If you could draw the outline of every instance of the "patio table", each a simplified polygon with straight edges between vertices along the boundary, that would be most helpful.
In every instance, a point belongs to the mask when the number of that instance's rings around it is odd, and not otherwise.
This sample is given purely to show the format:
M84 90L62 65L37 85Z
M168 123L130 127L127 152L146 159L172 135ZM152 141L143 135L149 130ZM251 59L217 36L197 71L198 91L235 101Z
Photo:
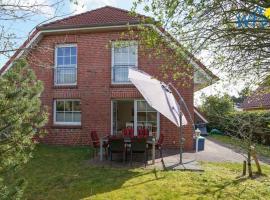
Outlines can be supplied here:
M152 164L155 164L155 146L156 142L155 137L148 137L147 140L147 144L152 144ZM100 140L100 161L103 161L103 144L109 140L108 136L104 137L101 137ZM129 137L124 137L124 141L126 145L131 143L131 138Z

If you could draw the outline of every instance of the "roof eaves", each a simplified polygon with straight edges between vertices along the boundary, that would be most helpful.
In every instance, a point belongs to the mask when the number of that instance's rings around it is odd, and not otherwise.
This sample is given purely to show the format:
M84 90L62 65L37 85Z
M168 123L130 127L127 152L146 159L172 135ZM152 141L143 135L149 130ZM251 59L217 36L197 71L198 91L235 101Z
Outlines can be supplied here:
M37 30L58 30L71 29L82 28L86 28L97 27L97 28L101 27L112 26L129 25L135 25L140 23L140 21L138 20L132 20L134 21L124 22L110 23L106 23L100 24L102 23L90 25L86 24L76 25L62 25L50 27L46 27L42 26L37 27Z

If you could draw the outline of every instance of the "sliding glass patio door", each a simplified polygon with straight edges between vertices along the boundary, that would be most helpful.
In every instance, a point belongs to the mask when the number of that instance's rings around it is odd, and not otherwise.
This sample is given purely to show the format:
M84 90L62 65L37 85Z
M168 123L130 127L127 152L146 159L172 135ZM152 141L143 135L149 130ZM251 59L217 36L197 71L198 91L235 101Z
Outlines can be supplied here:
M159 114L156 110L149 106L147 102L144 100L113 100L111 106L112 104L112 110L111 108L112 116L111 114L112 119L111 126L111 132L113 135L120 134L124 128L132 126L134 129L134 134L137 135L138 130L141 128L145 128L149 130L149 134L154 136L159 137L159 129L160 131L159 119L160 115Z
M135 119L137 126L137 130L141 128L145 128L149 130L149 134L152 135L159 137L159 114L156 110L149 106L149 104L144 100L135 100L136 117Z

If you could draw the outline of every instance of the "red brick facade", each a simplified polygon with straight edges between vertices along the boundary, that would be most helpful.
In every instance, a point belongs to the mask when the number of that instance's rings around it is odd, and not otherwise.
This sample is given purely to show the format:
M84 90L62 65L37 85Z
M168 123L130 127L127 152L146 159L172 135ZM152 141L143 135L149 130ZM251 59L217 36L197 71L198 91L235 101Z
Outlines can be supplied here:
M43 104L48 108L49 116L49 121L45 128L48 133L41 141L48 144L75 145L87 145L91 144L90 132L95 129L100 136L111 133L111 101L114 99L127 99L142 98L140 94L134 86L130 85L111 85L111 50L109 46L110 41L119 39L120 32L94 32L70 34L46 35L42 39L38 44L38 48L36 48L29 54L28 59L38 78L44 82L44 91L41 97ZM53 71L54 61L54 50L56 44L77 44L77 50L78 54L77 59L78 72L77 81L77 86L67 87L54 87L54 75ZM81 103L82 117L81 126L57 126L53 124L53 100L58 98L62 99L66 98L71 99L80 99ZM166 147L177 147L179 143L179 135L177 127L162 116L160 118L160 133L164 133L165 137L164 142ZM153 58L151 59L141 53L139 47L138 56L138 65L140 69L152 75L158 75L162 60ZM189 86L179 90L183 96L193 117L193 80L190 80ZM192 133L191 126L189 125L184 128L186 141L185 146L186 150L192 150Z

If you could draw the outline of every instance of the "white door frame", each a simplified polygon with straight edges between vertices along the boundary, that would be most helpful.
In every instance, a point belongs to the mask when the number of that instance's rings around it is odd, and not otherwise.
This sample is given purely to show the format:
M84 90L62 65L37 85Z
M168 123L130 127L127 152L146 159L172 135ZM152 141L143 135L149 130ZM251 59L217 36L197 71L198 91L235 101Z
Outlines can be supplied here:
M140 101L144 100L145 101L144 99L114 99L112 100L111 101L111 135L113 135L113 107L114 103L112 102L117 101L133 101L134 105L134 135L137 135L137 102ZM160 114L157 110L157 139L159 138L160 134Z

